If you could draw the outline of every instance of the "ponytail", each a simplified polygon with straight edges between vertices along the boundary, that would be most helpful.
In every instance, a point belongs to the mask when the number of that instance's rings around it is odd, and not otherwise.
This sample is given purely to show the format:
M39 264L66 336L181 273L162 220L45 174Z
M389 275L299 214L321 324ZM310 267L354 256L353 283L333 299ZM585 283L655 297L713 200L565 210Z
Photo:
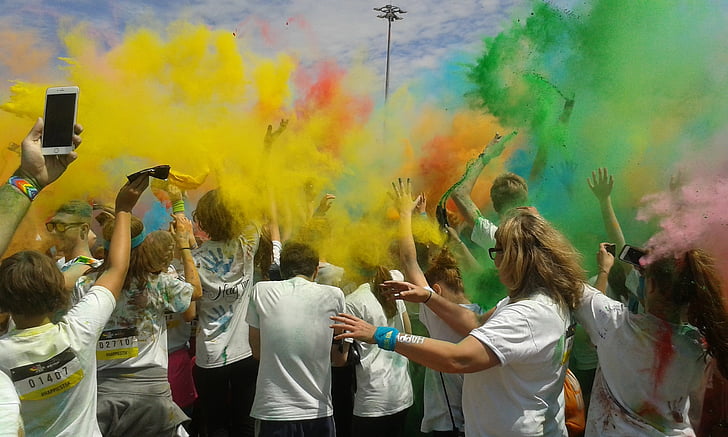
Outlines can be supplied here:
M386 268L382 266L377 266L371 286L372 292L382 307L387 318L389 319L393 317L397 314L397 306L395 301L386 295L381 285L384 281L393 280L390 271Z

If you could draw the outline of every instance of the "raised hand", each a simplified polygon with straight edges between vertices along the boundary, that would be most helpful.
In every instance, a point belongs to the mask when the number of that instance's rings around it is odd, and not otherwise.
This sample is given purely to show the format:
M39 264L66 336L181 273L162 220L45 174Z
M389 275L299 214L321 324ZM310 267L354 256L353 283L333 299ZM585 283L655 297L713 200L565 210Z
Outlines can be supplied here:
M607 247L611 243L606 243L602 242L604 243L600 243L599 249L596 255L596 258L599 269L601 271L608 274L614 264L615 258L612 254L607 251Z
M414 213L419 214L426 214L426 210L427 202L426 196L424 193L420 193L415 200Z
M397 181L392 182L393 192L390 196L394 201L397 208L400 214L411 214L417 205L417 201L412 199L411 181L409 177L405 180L398 178Z
M326 193L322 198L317 208L314 212L314 216L321 216L325 215L327 211L331 208L332 203L336 198L335 194Z
M37 184L37 188L41 189L53 182L63 173L71 162L75 160L78 156L75 151L65 155L42 155L42 136L44 123L42 118L38 118L35 124L21 144L21 164L19 170L20 176L29 177ZM81 137L79 136L83 129L79 124L74 125L74 133L72 140L74 147L78 147L81 142Z
M116 208L115 206L116 213L123 212L130 212L136 204L139 198L149 184L149 176L145 175L133 179L134 180L125 184L120 190L116 199Z
M591 178L587 178L587 182L591 190L597 199L601 201L606 200L610 196L614 183L613 177L608 172L607 168L599 168L598 170L592 172Z
M272 145L279 136L284 132L286 128L288 123L288 119L282 119L279 124L278 128L274 132L272 125L268 125L267 128L266 134L264 138L264 145L268 148Z

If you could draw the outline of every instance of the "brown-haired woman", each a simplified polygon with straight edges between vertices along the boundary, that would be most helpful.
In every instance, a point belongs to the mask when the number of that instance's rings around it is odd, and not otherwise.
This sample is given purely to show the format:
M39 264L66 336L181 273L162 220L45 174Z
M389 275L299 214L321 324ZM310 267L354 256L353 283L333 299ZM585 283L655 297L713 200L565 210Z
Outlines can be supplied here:
M702 250L690 250L676 257L671 255L650 263L642 269L645 288L645 314L632 314L621 302L610 299L596 289L586 288L582 301L575 314L587 331L598 352L600 366L596 374L587 421L586 436L640 435L644 436L695 435L688 416L691 395L701 387L706 369L706 354L717 360L717 367L724 376L728 376L728 316L713 258ZM605 243L601 243L597 258L601 274L608 275L615 258L606 251Z
M254 432L254 420L249 415L254 400L258 363L253 356L249 341L249 329L245 319L251 291L254 284L255 255L259 248L260 232L256 226L248 222L224 199L221 190L211 190L201 197L193 214L193 218L198 225L210 238L192 252L198 267L203 289L203 296L197 304L198 324L196 339L196 361L194 373L200 403L204 418L204 427L209 435L223 435L252 436Z
M165 312L183 312L189 307L191 300L201 297L201 285L189 249L189 243L192 230L191 222L183 216L175 214L175 220L169 231L155 231L146 235L141 221L133 216L131 224L131 249L129 267L123 286L121 296L99 339L96 352L98 373L98 422L103 435L172 435L180 424L190 419L173 403L167 374L168 362ZM181 280L170 266L176 248L181 250L185 279ZM107 240L115 230L115 218L109 218L103 224L103 236ZM80 278L76 285L76 294L81 295L94 278L88 276ZM105 264L98 269L102 272L106 269Z
M376 328L350 315L333 318L338 322L334 327L349 331L338 338L351 337L377 344L382 348L391 349L435 370L452 373L465 373L463 388L463 406L466 435L489 436L566 436L562 394L570 344L571 310L576 306L583 289L584 274L580 266L580 256L564 236L541 217L525 210L516 210L513 215L506 219L495 234L496 246L489 251L495 262L501 280L509 290L509 296L485 315L486 321L457 344L429 338L400 334L384 328ZM464 310L425 288L404 282L390 282L391 286L400 298L425 303L441 317L450 310L461 315Z

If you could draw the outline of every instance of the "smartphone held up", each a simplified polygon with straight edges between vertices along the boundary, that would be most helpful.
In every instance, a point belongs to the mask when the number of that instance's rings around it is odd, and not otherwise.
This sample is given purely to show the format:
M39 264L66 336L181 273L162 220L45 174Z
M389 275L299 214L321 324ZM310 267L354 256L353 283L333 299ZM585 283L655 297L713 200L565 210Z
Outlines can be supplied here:
M46 94L44 117L44 125L42 139L42 150L44 155L63 155L71 153L74 149L73 143L74 127L76 121L79 91L79 87L74 86L66 87L53 87L47 89Z
M643 249L635 247L629 245L625 245L620 253L619 258L622 261L636 266L641 268L640 259L648 253Z

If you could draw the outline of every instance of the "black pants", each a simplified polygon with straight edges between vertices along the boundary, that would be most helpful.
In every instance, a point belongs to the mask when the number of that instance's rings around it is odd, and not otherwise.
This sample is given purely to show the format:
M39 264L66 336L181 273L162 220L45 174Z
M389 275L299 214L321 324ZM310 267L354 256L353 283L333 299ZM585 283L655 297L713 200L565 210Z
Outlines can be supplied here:
M255 432L255 421L250 417L250 413L254 398L258 368L258 362L253 356L222 367L206 369L195 366L194 373L203 423L199 425L200 435L210 437L223 437L236 436L253 437Z
M259 430L258 437L336 437L336 432L333 417L327 417L307 420L289 421L269 421L263 420L259 421Z
M381 437L404 437L407 415L409 408L392 415L376 417L365 417L353 416L352 423L352 437L370 437L374 436Z

